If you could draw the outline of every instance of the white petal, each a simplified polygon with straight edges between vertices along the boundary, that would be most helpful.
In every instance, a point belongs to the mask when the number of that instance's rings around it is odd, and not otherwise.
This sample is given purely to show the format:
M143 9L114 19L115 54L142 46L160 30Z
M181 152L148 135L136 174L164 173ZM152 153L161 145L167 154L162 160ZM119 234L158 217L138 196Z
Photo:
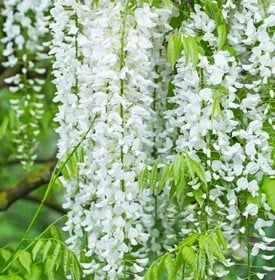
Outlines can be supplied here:
M263 279L266 274L262 273L256 273L257 278L259 279Z
M275 267L262 266L264 267L262 267L263 270L271 272L271 271L275 271Z

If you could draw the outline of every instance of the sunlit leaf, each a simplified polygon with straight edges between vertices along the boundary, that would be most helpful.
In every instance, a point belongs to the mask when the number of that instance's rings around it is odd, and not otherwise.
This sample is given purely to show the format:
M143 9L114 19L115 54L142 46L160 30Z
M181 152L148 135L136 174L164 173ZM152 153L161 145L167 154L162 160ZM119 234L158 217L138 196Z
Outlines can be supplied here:
M148 167L146 166L141 172L138 177L138 181L139 187L142 191L143 190L148 180Z
M155 188L156 184L158 180L158 169L157 164L154 164L150 173L150 177L149 182L150 186L150 190L152 193Z
M226 25L224 24L222 24L217 27L218 39L218 48L216 49L221 50L224 45L226 41L226 34L227 36Z
M27 272L29 275L31 271L30 270L32 262L31 254L28 252L23 250L19 250L17 253L18 259L23 268L27 271Z
M275 178L265 177L264 177L262 185L262 188L266 195L267 199L267 201L272 210L275 212Z
M180 54L183 49L182 40L181 41L181 36L180 34L178 35L172 35L169 40L167 49L167 53L168 59L173 70L178 59Z

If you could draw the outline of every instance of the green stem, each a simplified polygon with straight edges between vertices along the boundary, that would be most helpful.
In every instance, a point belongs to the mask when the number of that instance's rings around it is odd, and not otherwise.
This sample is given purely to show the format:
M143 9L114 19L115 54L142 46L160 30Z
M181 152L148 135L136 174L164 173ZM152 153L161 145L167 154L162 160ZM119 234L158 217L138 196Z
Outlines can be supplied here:
M75 57L78 61L79 56L78 45L78 30L77 31L75 37ZM79 91L78 86L78 77L76 72L75 87L75 92L77 95ZM78 27L78 17L76 13L75 15L75 24L78 29Z
M121 40L120 57L120 70L122 70L125 64L125 55L126 57L125 48L125 39L126 23L126 19L128 11L128 5L129 1L127 0L125 5L125 10L123 14L122 21L121 37L120 42ZM122 122L122 134L124 137L124 109L122 104L120 104L120 115ZM124 80L122 79L120 79L120 96L124 96ZM124 155L123 148L121 145L120 152L120 160L123 165L124 162ZM124 180L121 180L121 187L122 191L125 191L125 184Z
M121 44L120 51L120 70L122 70L125 64L125 55L126 57L125 48L125 43L126 23L126 16L127 18L129 0L127 0L125 4L125 8L121 21L121 35L120 40ZM120 115L122 123L122 136L124 136L124 109L122 104L120 104ZM124 80L120 78L120 96L123 97L124 95ZM124 253L123 260L123 269L124 279L126 279L126 260L125 255ZM123 167L124 161L124 155L123 148L121 145L120 150L120 160ZM126 181L122 180L120 181L121 189L124 193L125 191L125 182ZM123 219L125 215L123 213ZM124 230L124 234L125 232L125 228Z
M158 218L158 210L157 212L158 208L158 203L157 194L154 198L155 202L154 200L155 204L154 202L154 218L155 228L157 226Z
M202 217L204 221L205 232L206 231L208 230L208 217L206 209L207 205L208 207L209 201L209 192L208 187L207 185L206 197L207 195L206 200L204 204L204 209ZM204 79L204 75L203 70L201 67L199 70L200 81L200 85L201 89L203 89L205 85ZM208 142L210 142L209 140ZM202 212L202 209L201 210Z
M247 230L246 228L247 234L247 279L250 280L251 280L251 253L250 236L250 216L248 216L247 221Z
M96 115L87 131L83 134L80 140L77 144L73 149L59 169L58 168L58 162L53 172L51 179L43 197L40 204L33 217L23 236L14 251L0 271L0 275L8 269L13 262L14 258L16 254L23 244L24 242L27 238L29 234L29 233L37 219L51 191L62 171L63 170L70 159L87 136L93 126L94 123L97 117Z
M158 218L158 195L153 193L154 201L154 226L155 230L157 228ZM155 126L153 126L153 135L154 133L153 141L154 145L153 148L152 157L153 157L155 161L157 157L156 138L156 135L155 137L156 131ZM157 103L156 97L157 99L156 89L154 89L153 94L153 101L152 108L154 112L158 115L158 113L156 110L156 101ZM156 73L158 72L158 68L156 65L155 69ZM157 257L157 251L156 253L156 259Z

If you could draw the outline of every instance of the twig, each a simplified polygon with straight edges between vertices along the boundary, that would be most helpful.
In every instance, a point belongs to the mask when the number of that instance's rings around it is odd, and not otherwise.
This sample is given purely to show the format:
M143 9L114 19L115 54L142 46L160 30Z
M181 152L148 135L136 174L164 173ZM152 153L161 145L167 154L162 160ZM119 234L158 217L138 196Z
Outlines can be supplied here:
M0 211L6 210L7 209L15 202L20 199L24 197L34 190L46 184L50 181L51 175L52 172L55 165L55 161L54 161L46 163L42 168L41 168L37 170L32 173L26 178L9 189L5 190L0 190Z
M38 158L34 160L34 163L38 164L41 163L41 164L52 162L55 160L55 156L51 158ZM3 165L10 165L8 166L14 165L21 164L21 161L22 160L14 158L16 159L12 159L6 162L0 163Z

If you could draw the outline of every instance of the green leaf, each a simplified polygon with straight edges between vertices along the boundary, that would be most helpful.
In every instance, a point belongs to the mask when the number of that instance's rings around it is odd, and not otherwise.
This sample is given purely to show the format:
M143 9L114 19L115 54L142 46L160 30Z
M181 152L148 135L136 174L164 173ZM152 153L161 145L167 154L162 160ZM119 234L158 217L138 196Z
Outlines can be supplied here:
M219 229L216 231L216 234L219 244L221 244L221 245L225 251L226 249L227 251L227 243L224 236L222 231Z
M54 273L54 265L53 258L51 257L47 257L45 264L45 274L46 274L48 278L46 279L51 280L55 280Z
M185 238L180 244L180 246L190 246L194 244L194 243L197 239L199 235L198 233L194 233L190 235Z
M47 257L52 244L52 241L50 240L48 240L43 250L43 263Z
M172 198L176 191L176 188L175 181L172 181L171 183L171 187L169 193L169 200Z
M8 116L5 116L3 119L3 120L0 126L0 139L4 136L5 136L9 122L9 120Z
M173 172L175 183L177 184L180 178L180 172L181 164L184 159L183 159L182 155L178 154L177 154L172 163L173 167Z
M170 9L172 8L172 2L171 4L170 0L162 0L166 7Z
M16 129L18 127L19 123L18 117L15 112L14 110L9 110L9 126L11 130Z
M166 256L162 256L160 259L160 261L157 266L157 270L159 275L162 275L165 271L165 265L164 263Z
M160 193L165 186L168 179L169 171L169 166L165 166L162 171L161 177L158 187L158 193L156 194L160 194Z
M207 242L213 253L215 257L217 257L220 261L224 261L225 259L225 257L218 241L214 234L210 235L207 239Z
M70 172L66 164L65 166L64 163L65 162L60 161L60 163L59 161L60 165L64 165L64 167L62 170L62 176L63 176L65 180L70 180L71 177Z
M207 243L207 241L209 237L209 236L205 234L201 234L199 237L199 245L200 249L204 249Z
M218 6L216 5L211 1L207 0L206 2L205 0L205 11L208 16L212 19L215 19L216 14L218 11Z
M181 25L184 19L184 17L182 13L181 12L178 16L172 17L171 18L169 24L174 30L178 29Z
M148 270L144 276L144 278L142 279L146 280L150 280L151 269L149 270Z
M209 245L207 243L204 248L205 248L206 253L208 262L211 268L212 269L215 262L215 259L212 251Z
M167 178L171 178L174 177L174 167L172 163L169 167L168 165L169 169L167 177L168 176Z
M164 260L164 266L166 270L168 278L166 279L171 280L175 280L176 278L175 272L174 270L173 259L168 255L167 255Z
M188 169L188 170L193 180L194 178L195 180L195 172L193 168L192 161L189 155L187 154L186 153L185 160L186 158L186 162Z
M19 262L22 266L27 272L29 275L31 272L30 270L32 262L31 254L28 252L23 250L19 250L17 253Z
M190 158L188 154L186 154L186 159L189 169L189 170L193 178L194 176L194 172L197 175L204 184L207 190L207 187L206 176L204 171L202 167L194 160Z
M23 279L28 280L40 280L42 279L41 275L42 273L38 265L32 265L31 267L31 271L30 275L26 275L24 276L25 278Z
M43 241L42 240L38 240L35 244L32 250L33 261L34 261L37 255L40 251L43 245Z
M200 207L201 208L202 208L204 203L203 194L204 194L202 190L200 189L196 189L198 190L194 190L192 191L195 199L198 203Z
M252 197L251 193L250 195L249 193L247 199L247 204L251 203L256 204L260 209L261 205L261 195L255 196L257 197Z
M151 269L150 274L150 278L148 279L152 280L159 279L160 274L159 273L158 267L156 266L155 266Z
M61 180L60 179L59 177L55 182L54 187L56 189L58 189L63 190L64 186Z
M174 265L174 269L176 276L177 274L177 273L182 266L183 264L183 258L181 252L178 252L178 253L175 260Z
M190 37L189 37L185 39L187 40L187 42L190 55L193 66L194 67L196 67L198 63L198 54L199 52L198 45L195 39Z
M146 166L141 172L138 177L138 184L140 189L142 190L144 189L148 179L148 167Z
M154 164L151 171L150 176L149 185L150 183L150 190L152 193L155 188L158 178L158 169L157 164Z
M59 240L61 240L61 235L59 229L55 226L51 226L50 231L51 236L56 239Z
M201 249L196 256L195 265L194 276L195 274L195 280L199 280L204 279L205 275L206 261L206 254L204 249Z
M180 54L183 49L182 41L181 38L181 34L177 35L172 35L169 40L167 49L167 53L168 59L173 70L178 59Z
M193 269L194 267L196 256L195 250L194 249L190 247L184 246L183 248L182 246L181 253L182 257L184 261L185 262Z
M185 62L187 65L189 61L191 61L193 65L193 67L196 67L198 63L198 61L199 47L197 42L194 38L190 37L183 37L182 35L182 41L185 57Z
M70 175L69 175L71 178L76 176L79 168L78 165L77 157L78 149L76 151L68 161L66 165L67 170Z
M72 258L74 258L74 260L72 262L72 272L74 276L74 279L76 280L80 280L81 278L81 272L78 262L75 261L74 255Z
M226 25L224 24L217 26L218 40L218 47L217 49L218 51L221 50L224 45L226 41L227 32L226 29Z
M1 264L7 262L10 257L12 254L11 252L3 248L0 248L0 262Z
M216 21L216 26L218 26L224 23L224 21L221 9L215 2L210 0L206 0L205 3L205 11L210 18Z
M180 168L179 170L180 176L179 180L180 179L176 184L176 191L177 201L180 202L180 200L185 191L186 187L186 182L185 178L186 172L186 165L184 160L183 159L180 163Z
M224 45L223 50L228 51L230 54L232 56L236 58L237 58L237 54L235 49L231 46L227 45Z
M213 248L213 244L209 244L213 241L210 241L212 237L212 235L208 235L204 234L200 236L199 240L199 244L200 250L205 250L209 263L211 267L214 265L215 260L214 256L217 252L217 248L214 246ZM214 252L215 250L215 254Z
M216 95L214 93L213 97L213 101L211 113L211 121L213 122L216 115L220 116L221 114L221 110L220 103Z
M262 188L265 194L266 194L267 200L268 205L270 206L274 213L275 211L275 178L265 177L264 177L262 185Z
M62 249L61 243L57 242L57 243L54 249L53 256L53 262L55 265L57 271L58 268L60 263L60 259L61 247Z
M68 250L64 250L63 255L63 266L64 274L67 275L68 269L70 264L69 261L69 254Z
M149 6L159 7L161 3L161 0L150 0L149 4L151 5Z

